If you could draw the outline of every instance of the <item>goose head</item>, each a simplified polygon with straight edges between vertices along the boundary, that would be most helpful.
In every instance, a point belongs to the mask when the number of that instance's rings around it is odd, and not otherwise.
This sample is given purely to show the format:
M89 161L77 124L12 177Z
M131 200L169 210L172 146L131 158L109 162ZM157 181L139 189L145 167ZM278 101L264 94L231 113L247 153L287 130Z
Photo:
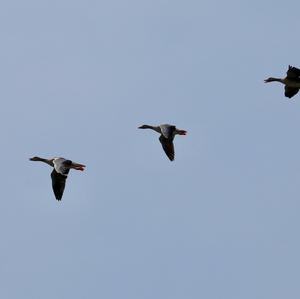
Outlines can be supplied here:
M266 83L278 81L276 82L282 82L282 79L278 78L275 78L271 77L264 80L265 84Z
M72 163L70 166L70 168L77 170L84 171L86 166L86 165L81 164L73 162Z
M145 124L138 127L140 129L145 129L152 128L152 126L146 125Z

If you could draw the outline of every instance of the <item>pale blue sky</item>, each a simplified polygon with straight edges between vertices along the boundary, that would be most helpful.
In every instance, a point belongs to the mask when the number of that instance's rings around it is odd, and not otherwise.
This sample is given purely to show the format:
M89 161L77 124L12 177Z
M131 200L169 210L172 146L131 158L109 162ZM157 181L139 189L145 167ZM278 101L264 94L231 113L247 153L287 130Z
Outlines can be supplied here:
M300 119L300 94L289 100L283 96L283 87L278 84L265 85L262 80L270 76L283 76L289 64L300 67L300 48L295 32L299 26L300 1L170 1L164 0L140 1L136 0L92 1L60 0L52 1L4 1L0 4L1 58L1 101L0 120L2 145L0 158L2 190L0 214L0 297L7 299L78 299L93 298L116 299L266 299L299 298L300 161L299 123ZM58 204L52 192L49 166L27 161L33 154L45 157L62 156L87 165L86 172L71 171L62 202ZM164 156L156 133L136 129L142 123L155 124L168 122L188 131L188 136L175 138L176 160L172 163Z

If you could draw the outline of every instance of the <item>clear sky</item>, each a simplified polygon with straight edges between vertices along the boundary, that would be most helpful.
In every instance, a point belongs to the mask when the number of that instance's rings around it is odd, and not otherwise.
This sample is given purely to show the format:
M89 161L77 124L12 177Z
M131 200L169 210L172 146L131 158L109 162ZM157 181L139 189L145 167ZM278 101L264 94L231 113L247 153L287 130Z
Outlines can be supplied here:
M300 51L298 34L300 1L290 1L134 0L89 1L63 0L13 0L0 3L1 58L0 121L1 138L0 279L0 297L7 299L83 299L87 298L124 299L263 299L300 298L300 240L299 236L300 186L300 94L289 100L283 96L283 85L262 83L265 78L271 76L284 76L289 64L300 67ZM62 203L56 201L51 188L50 167L27 159L35 154L44 157L62 156L87 165L86 172L70 172ZM156 132L137 130L138 125L170 123L188 131L188 136L175 138L176 161L170 162L163 152Z

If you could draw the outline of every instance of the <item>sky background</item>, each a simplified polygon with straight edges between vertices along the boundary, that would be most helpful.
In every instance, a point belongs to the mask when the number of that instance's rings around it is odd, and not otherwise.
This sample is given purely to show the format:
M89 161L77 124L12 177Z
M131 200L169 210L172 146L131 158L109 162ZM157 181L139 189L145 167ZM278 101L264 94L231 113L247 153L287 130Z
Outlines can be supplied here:
M69 0L33 1L11 0L0 3L1 102L0 117L1 144L0 273L0 297L7 299L83 299L88 298L121 299L266 299L299 298L300 204L300 96L296 95L292 100L285 98L281 84L263 84L265 77L283 77L289 64L300 67L299 41L295 34L299 25L300 1L195 1L139 0L83 1ZM62 203L56 201L51 188L50 169L46 164L27 161L34 155L45 157L61 156L87 165L86 172L70 172ZM171 163L163 152L155 132L136 129L143 124L170 123L188 131L187 137L177 136L175 140L176 159Z

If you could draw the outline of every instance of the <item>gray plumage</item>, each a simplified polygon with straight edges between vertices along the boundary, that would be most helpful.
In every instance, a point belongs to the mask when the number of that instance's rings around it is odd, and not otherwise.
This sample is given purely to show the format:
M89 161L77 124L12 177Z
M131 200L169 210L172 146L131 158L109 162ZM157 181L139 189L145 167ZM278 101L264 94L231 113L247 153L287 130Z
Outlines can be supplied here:
M181 135L186 135L187 132L184 130L180 130L175 127L177 126L167 124L163 124L158 126L143 125L138 128L143 129L151 129L155 131L160 134L159 140L161 144L163 149L170 161L174 161L175 157L175 153L173 141L176 134Z
M83 171L85 167L85 165L73 162L69 160L62 158L58 158L46 159L38 157L34 157L29 160L34 161L38 161L43 162L53 167L53 171L51 172L52 188L56 199L59 201L61 200L63 195L68 175L71 168L74 169Z
M265 80L265 83L275 82L279 82L285 85L285 93L284 93L286 97L291 98L298 93L298 92L300 88L300 69L293 67L289 65L289 67L286 73L287 74L285 78L275 78L271 77Z

